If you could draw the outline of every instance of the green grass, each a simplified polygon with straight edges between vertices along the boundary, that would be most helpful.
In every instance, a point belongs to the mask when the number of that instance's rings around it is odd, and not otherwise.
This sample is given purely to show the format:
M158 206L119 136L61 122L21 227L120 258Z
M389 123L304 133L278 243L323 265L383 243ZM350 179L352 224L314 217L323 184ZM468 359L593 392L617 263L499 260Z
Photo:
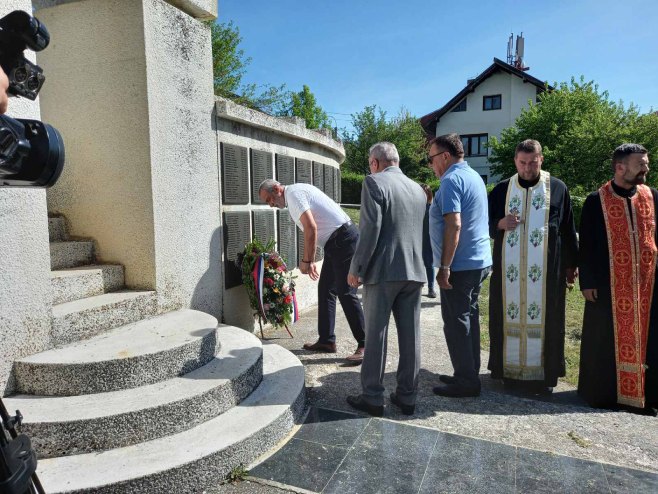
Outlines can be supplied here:
M562 380L573 385L577 385L578 378L580 351L580 345L584 307L585 302L580 291L578 281L572 291L567 291L565 319L566 323L565 357L566 365L566 376ZM479 299L481 330L481 348L487 351L489 350L488 315L489 307L489 285L490 281L489 278L483 283ZM360 210L347 208L342 208L350 217L353 222L358 225L359 221Z
M359 222L360 212L360 210L359 209L347 208L342 208L342 209L350 218L357 226Z

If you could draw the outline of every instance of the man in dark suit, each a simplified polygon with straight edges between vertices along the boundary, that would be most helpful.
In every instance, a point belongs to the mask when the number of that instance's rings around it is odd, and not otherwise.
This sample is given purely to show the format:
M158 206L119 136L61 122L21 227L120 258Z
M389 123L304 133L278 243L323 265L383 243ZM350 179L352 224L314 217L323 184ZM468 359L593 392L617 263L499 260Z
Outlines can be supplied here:
M397 329L400 355L397 373L397 388L390 396L392 403L409 415L414 413L420 363L420 310L421 292L426 276L423 260L423 245L422 236L426 196L421 186L405 176L399 167L399 155L393 143L381 142L371 147L369 154L370 175L364 179L361 198L360 237L350 267L347 284L354 287L364 284L363 295L367 347L361 371L362 395L348 396L347 401L353 407L375 416L383 416L384 402L383 379L386 361L387 334L391 311L394 316Z

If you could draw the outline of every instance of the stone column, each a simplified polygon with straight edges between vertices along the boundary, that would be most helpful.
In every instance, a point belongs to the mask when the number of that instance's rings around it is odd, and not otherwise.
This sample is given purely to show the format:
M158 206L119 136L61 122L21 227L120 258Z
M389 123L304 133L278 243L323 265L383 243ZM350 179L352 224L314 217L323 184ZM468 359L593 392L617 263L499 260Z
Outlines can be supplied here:
M51 312L50 264L46 202L46 193L44 189L0 188L0 379L0 395L8 394L13 390L12 365L14 360L43 350L49 343ZM17 118L40 119L39 101L32 102L26 99L10 98L8 115ZM19 9L31 12L31 2L27 0L4 0L0 5L0 17ZM25 53L34 62L33 53Z
M100 261L124 263L127 287L157 290L161 311L190 306L221 317L220 217L216 139L212 127L213 98L210 29L199 19L216 17L215 0L79 0L35 0L36 15L48 26L53 40L49 48L37 56L49 78L42 94L42 115L63 133L68 160L59 183L48 193L48 209L68 216L72 235L95 238Z

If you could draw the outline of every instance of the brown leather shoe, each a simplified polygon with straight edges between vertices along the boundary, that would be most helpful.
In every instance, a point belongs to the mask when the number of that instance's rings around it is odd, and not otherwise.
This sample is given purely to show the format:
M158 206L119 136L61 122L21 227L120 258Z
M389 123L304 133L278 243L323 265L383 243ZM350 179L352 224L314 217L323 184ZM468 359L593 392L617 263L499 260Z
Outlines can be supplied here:
M310 351L318 352L323 353L336 353L337 349L335 343L323 343L319 342L313 343L306 343L303 345L303 349Z
M362 347L358 347L355 352L355 353L346 357L346 360L351 363L358 364L362 363L364 356L364 348Z

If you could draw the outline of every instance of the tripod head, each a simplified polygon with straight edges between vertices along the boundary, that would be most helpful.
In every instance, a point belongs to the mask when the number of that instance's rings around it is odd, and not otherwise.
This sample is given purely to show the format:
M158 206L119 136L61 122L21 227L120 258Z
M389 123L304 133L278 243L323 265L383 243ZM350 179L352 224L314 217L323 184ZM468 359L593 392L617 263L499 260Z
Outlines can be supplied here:
M16 427L20 427L23 418L21 412L16 409L16 415L10 416L0 397L0 417L2 421L2 428L0 428L0 494L21 494L32 493L45 494L36 474L37 459L29 437L24 434L17 434ZM6 433L10 436L8 440Z

